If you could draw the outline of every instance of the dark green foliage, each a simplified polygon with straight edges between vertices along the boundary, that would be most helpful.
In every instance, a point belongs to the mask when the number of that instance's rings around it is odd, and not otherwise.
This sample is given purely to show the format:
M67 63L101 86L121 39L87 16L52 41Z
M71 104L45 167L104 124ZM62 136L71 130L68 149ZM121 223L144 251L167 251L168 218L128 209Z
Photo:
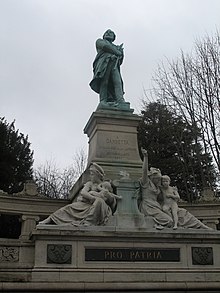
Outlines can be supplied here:
M33 153L30 149L30 144L28 141L28 136L25 136L17 130L15 128L13 121L10 125L4 118L0 118L0 189L6 192L11 193L15 193L21 191L23 187L23 183L27 180L32 178Z
M184 122L182 118L176 115L164 105L158 102L145 104L142 113L142 120L139 125L138 134L139 147L143 147L148 150L149 158L149 167L157 167L161 169L162 174L171 176L171 185L177 186L181 197L191 202L195 199L203 188L209 186L213 186L215 179L215 174L214 169L210 155L203 152L201 145L198 141L200 133L198 128L193 128L188 124Z

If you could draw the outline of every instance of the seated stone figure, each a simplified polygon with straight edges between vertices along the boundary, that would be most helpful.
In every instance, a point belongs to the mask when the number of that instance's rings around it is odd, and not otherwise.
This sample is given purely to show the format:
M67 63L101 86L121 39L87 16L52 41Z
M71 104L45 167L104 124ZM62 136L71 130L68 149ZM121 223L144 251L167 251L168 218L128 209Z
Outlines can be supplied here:
M70 204L63 207L55 212L39 224L50 224L65 225L70 224L75 226L84 225L82 226L101 225L105 225L109 218L112 214L116 206L116 198L120 198L112 192L111 184L107 181L104 181L104 172L102 168L96 163L92 163L90 167L90 181L87 182L82 189L76 201Z
M163 210L163 199L161 187L161 180L162 176L160 170L156 168L151 168L149 172L148 167L148 155L146 150L142 149L142 151L144 158L142 176L140 184L140 200L139 208L142 213L146 216L150 216L154 219L156 229L162 229L166 227L170 228L174 226L173 224L174 220L173 221L172 212L168 213ZM203 229L212 229L205 225L199 220L185 209L177 207L178 227L186 228Z

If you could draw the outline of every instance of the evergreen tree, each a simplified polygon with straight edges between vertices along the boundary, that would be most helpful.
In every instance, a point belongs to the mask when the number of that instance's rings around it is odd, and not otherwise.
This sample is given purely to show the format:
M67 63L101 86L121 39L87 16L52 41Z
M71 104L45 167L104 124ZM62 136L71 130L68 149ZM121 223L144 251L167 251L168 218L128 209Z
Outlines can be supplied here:
M21 191L23 187L23 183L27 180L32 178L33 155L33 151L30 150L30 144L28 141L28 136L26 136L15 129L14 122L10 124L4 118L0 118L0 189L6 192L11 193L15 193Z
M142 120L139 125L138 130L138 136L139 146L147 149L149 156L149 165L160 168L161 172L170 176L172 184L177 186L181 197L191 202L197 197L203 188L209 186L213 187L215 180L215 173L210 154L204 152L200 143L199 142L200 132L198 128L192 127L184 121L181 117L176 115L164 105L158 102L153 102L155 103L144 104L144 109L142 112ZM195 142L195 132L197 138Z

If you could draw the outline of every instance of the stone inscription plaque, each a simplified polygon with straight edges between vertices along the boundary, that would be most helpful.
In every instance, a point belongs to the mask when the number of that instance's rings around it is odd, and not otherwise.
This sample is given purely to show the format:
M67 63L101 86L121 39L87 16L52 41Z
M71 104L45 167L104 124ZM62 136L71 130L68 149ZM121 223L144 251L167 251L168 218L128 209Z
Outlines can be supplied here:
M133 262L180 262L180 249L178 248L122 248L85 248L85 261L100 261Z
M107 135L104 131L103 133L101 133L100 132L98 145L102 147L98 148L98 152L97 156L101 158L106 158L106 157L117 161L118 160L139 160L139 157L137 149L137 139L135 135L127 134L114 134L108 133Z

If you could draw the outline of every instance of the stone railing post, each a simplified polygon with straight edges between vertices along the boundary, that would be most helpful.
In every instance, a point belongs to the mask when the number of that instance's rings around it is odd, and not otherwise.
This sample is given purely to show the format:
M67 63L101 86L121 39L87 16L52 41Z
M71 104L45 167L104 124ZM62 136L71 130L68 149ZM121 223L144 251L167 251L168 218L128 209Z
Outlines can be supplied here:
M20 237L18 237L22 240L29 240L30 235L33 230L36 227L36 223L40 220L40 217L35 215L22 215L21 220L22 220L21 233Z

